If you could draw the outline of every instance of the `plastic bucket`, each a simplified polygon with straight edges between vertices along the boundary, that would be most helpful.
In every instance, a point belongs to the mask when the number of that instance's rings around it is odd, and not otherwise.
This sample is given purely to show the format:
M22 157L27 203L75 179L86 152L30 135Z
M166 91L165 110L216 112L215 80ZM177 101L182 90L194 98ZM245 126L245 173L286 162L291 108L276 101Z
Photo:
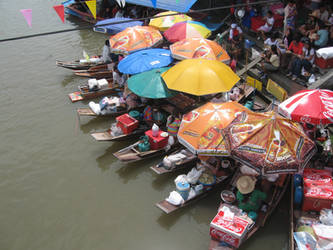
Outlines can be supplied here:
M189 194L190 188L190 184L186 182L182 183L183 182L180 182L176 184L177 192L182 196L184 200L187 200Z
M140 120L140 112L135 110L133 110L129 112L129 115L133 118L137 120Z

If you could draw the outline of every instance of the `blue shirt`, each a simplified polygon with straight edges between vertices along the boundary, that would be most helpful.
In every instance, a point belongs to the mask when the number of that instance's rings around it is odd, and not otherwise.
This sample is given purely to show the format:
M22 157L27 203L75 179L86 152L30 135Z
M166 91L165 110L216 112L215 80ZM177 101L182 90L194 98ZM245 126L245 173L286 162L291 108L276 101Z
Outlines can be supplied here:
M321 29L323 30L320 30L316 33L319 35L319 39L314 42L315 45L321 47L325 46L327 44L328 40L328 36L329 34L327 30L325 29Z

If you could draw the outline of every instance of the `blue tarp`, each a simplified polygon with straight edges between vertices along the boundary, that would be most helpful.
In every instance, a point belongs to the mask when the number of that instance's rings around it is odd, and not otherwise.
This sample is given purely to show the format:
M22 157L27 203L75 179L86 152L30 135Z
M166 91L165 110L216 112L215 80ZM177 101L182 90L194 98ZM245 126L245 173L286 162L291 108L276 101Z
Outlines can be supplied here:
M140 21L127 22L125 23L111 24L114 22L118 22L131 20L133 19L127 18L111 18L109 19L108 19L97 22L94 28L94 31L99 32L111 34L115 34L122 31L127 28L129 27L136 26L140 26L144 23ZM109 25L104 25L103 24L107 24L110 23ZM103 25L103 26L97 26L99 25Z
M189 10L192 6L197 0L156 0L156 7L153 3L155 0L126 0L126 3L145 6L155 8L173 11L182 12L188 12Z

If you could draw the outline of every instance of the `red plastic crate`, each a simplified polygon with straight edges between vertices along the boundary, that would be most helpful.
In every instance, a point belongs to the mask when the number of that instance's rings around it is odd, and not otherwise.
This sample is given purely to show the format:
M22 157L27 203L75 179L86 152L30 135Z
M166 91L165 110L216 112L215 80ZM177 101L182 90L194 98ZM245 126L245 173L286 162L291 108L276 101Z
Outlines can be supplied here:
M162 138L161 133L165 132L160 130L157 137L153 137L152 134L152 130L149 130L145 132L145 136L146 134L149 138L149 141L151 149L154 150L160 149L166 147L168 143L168 137L163 137Z
M325 68L332 68L333 66L333 58L330 58L325 60L325 59L321 57L317 57L316 55L315 60L315 64L319 67L324 69Z
M124 134L128 134L130 133L137 128L138 128L139 124L138 120L135 119L127 114L123 114L125 115L118 116L116 119L117 121L117 126L121 128Z

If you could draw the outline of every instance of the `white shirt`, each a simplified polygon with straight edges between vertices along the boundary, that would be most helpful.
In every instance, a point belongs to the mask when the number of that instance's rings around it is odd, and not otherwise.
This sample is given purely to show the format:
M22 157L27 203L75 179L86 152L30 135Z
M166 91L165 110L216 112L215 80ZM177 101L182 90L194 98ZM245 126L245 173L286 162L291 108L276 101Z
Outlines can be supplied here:
M234 38L233 29L230 29L229 34L229 38L230 40ZM242 29L241 28L237 26L236 29L237 29L239 34L241 34L242 33Z
M264 42L264 45L269 46L269 47L273 45L277 45L277 39L274 40L276 41L272 41L271 38L267 38Z
M315 51L312 47L310 50L310 53L304 46L303 49L303 53L305 57L305 59L307 59L311 57L312 55L312 59L310 60L309 60L313 65L315 58Z
M110 48L106 45L104 45L102 55L102 60L105 62L110 62L112 61L110 55Z
M123 86L127 80L127 76L128 75L124 74L122 76L118 73L115 71L113 71L113 82L114 84L118 83L118 85Z
M272 18L267 18L266 22L264 26L268 29L271 30L273 26L274 22L274 17L270 17Z

